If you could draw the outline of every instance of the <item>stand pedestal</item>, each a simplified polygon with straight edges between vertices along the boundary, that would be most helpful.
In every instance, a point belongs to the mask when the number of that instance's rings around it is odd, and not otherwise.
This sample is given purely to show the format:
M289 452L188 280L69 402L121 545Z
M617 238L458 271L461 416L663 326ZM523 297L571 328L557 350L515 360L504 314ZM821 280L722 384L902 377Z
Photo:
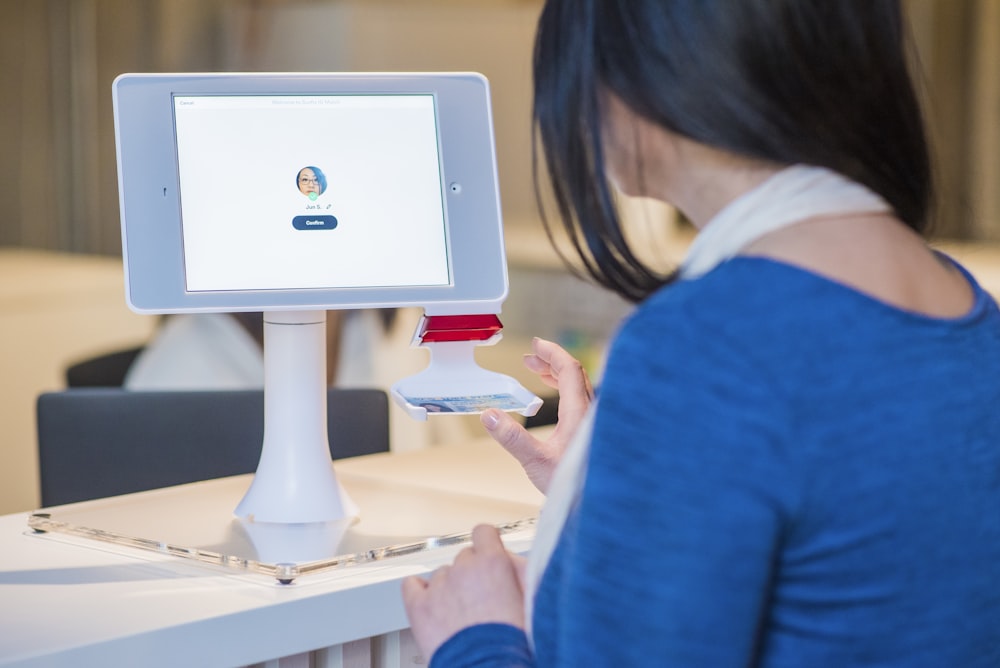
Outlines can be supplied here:
M358 508L341 489L332 466L328 438L325 396L326 386L326 311L291 311L264 313L265 423L262 453L253 482L235 511L236 516L255 522L300 523L347 521L358 514Z

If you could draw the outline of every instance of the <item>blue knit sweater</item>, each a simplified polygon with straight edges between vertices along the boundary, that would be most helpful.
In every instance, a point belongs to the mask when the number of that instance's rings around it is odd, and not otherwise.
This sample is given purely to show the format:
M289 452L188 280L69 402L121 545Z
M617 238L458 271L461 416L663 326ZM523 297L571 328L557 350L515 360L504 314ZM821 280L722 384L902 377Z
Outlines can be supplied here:
M933 319L896 309L837 283L782 263L737 257L699 279L668 287L644 302L622 328L610 351L582 497L568 520L535 598L534 652L522 631L503 625L479 625L457 633L434 654L432 666L596 666L841 668L858 666L1000 667L1000 311L978 286L974 310L959 319Z

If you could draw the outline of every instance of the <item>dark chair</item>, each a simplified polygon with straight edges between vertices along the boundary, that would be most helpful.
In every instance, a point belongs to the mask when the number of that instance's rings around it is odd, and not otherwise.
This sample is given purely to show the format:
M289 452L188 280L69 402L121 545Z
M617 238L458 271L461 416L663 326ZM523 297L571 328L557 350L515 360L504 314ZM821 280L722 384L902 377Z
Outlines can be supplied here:
M117 388L81 388L42 394L37 401L38 445L42 503L45 507L252 472L256 471L263 440L263 391L130 391ZM332 459L389 451L388 399L381 389L328 389L328 428Z
M127 371L143 349L142 345L131 348L117 351L90 358L71 365L66 369L66 379L67 387L122 387Z

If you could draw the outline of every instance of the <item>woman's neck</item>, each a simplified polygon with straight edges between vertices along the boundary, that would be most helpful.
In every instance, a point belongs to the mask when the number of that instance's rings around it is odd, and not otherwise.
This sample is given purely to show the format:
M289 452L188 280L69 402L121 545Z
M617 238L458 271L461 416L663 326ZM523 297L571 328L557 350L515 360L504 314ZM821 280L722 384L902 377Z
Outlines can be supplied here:
M698 229L702 228L725 207L735 199L752 190L781 170L784 166L745 158L676 136L665 138L671 142L676 160L670 167L671 174L651 175L650 183L660 184L660 190L654 196L671 204L683 213Z

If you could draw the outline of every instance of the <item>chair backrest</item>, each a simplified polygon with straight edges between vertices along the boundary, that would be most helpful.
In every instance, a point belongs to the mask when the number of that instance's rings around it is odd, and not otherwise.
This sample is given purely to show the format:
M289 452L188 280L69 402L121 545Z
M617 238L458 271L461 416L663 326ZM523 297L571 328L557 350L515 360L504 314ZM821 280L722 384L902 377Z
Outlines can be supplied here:
M38 445L42 504L46 507L256 471L263 437L263 391L130 391L118 388L81 388L42 394L37 401ZM388 399L381 389L328 389L328 429L333 459L389 451Z
M123 385L127 373L132 364L143 350L142 346L115 351L80 361L69 366L65 372L67 387L71 388L80 387L119 387Z

